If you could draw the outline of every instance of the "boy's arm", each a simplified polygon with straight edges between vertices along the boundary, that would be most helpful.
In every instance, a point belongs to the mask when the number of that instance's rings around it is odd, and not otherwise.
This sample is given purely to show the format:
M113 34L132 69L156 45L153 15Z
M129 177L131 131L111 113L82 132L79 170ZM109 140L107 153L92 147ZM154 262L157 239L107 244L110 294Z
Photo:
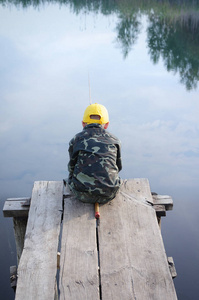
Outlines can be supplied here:
M69 144L69 150L68 148L69 156L69 161L68 166L69 176L68 180L69 184L71 182L74 170L77 159L77 158L78 157L74 156L73 145L73 140L71 140Z
M122 169L122 165L121 154L121 149L120 144L118 144L117 159L117 163L116 161L119 171Z

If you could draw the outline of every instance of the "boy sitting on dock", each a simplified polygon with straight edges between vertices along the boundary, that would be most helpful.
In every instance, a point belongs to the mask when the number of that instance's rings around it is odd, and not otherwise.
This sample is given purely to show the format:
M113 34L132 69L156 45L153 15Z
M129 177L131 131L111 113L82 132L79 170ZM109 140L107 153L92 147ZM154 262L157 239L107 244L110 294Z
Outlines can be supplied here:
M83 202L94 203L105 203L113 199L118 191L121 183L118 173L122 169L121 158L120 141L106 130L109 124L109 118L107 109L102 105L96 103L88 106L85 111L82 122L83 130L72 139L69 144L69 152L70 160L68 166L69 174L68 183L71 190L77 198Z

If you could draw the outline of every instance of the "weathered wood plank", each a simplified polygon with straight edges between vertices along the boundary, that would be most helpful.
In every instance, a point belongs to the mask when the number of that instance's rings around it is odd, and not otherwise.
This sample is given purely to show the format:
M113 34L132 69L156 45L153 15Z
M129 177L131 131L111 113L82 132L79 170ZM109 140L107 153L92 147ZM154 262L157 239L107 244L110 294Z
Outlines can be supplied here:
M166 216L166 209L164 205L154 205L153 208L155 209L156 213L156 214L158 217L165 216Z
M123 180L122 183L122 187L121 191L125 194L127 194L131 196L135 200L140 202L149 203L153 204L153 198L151 194L149 183L148 179L144 178L136 178L134 179Z
M178 277L177 276L177 272L176 271L174 262L173 257L168 257L168 262L170 271L172 278Z
M27 224L27 218L15 217L13 219L14 231L16 247L17 255L17 261L19 265L20 258L24 247L24 242L26 230Z
M18 269L18 278L16 294L16 300L22 300L26 299L33 300L47 300L54 299L55 278L57 270L57 252L61 218L63 190L63 182L43 181L34 183L27 227L24 246Z
M164 247L157 221L155 211L151 206L132 198L125 196L128 192L125 186L129 187L128 182L121 186L120 192L115 199L105 205L100 206L99 244L100 254L100 263L102 294L102 300L119 300L123 299L127 300L144 299L163 300L167 299L172 300L176 300L177 298L171 275L169 269ZM145 194L142 194L139 199L145 198ZM132 185L136 187L136 183Z
M173 201L171 197L167 195L153 195L153 199L154 205L164 205L167 211L168 210L172 210L173 208Z
M96 221L94 215L94 204L85 204L73 197L69 197L65 199L64 210L63 227L61 251L60 276L60 300L95 300L99 299L99 290L98 267L98 260L96 236Z
M17 267L15 266L10 266L10 279L11 289L12 287L14 291L16 290L17 280Z
M30 202L30 198L25 197L23 198L9 198L5 201L4 205L3 210L4 217L28 217L29 208ZM29 205L24 205L27 204L28 204L29 202Z

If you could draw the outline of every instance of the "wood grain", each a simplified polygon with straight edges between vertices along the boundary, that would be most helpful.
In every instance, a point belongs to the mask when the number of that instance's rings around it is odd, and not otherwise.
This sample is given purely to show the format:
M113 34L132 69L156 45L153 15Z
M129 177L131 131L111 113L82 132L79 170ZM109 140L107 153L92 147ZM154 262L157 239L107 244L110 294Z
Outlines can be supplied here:
M73 197L69 197L65 199L64 210L63 229L62 238L61 255L60 278L60 300L95 300L99 299L99 289L98 266L98 260L96 236L96 225L94 205L80 202L80 201Z
M166 299L173 300L177 299L173 283L169 269L164 247L155 212L151 205L147 205L143 201L147 195L140 190L139 194L139 198L131 198L126 196L129 191L129 184L126 191L126 185L123 185L117 197L106 205L101 205L100 210L101 220L100 218L99 235L100 264L102 291L102 299L115 300L123 299L128 300L143 299L164 300ZM137 192L131 188L131 192L134 196ZM136 181L133 185L131 181L132 186L137 187ZM146 181L142 182L145 186Z
M61 215L63 191L63 186L62 182L44 181L34 183L27 227L24 246L18 269L18 278L16 296L15 300L23 300L27 299L32 300L47 300L54 299L55 287L55 278L57 270L57 255L58 241L60 229Z

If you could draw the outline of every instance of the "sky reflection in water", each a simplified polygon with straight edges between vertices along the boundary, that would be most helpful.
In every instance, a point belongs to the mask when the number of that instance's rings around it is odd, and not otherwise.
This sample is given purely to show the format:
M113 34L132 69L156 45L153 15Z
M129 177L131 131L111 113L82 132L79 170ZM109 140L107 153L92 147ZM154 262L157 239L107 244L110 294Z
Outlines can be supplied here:
M61 180L67 176L68 144L73 135L81 130L81 121L84 109L89 103L88 72L90 77L92 101L105 105L110 112L110 125L109 130L122 140L123 169L121 173L121 178L144 177L149 179L151 190L161 194L170 194L174 199L174 209L163 222L163 236L170 255L177 263L177 272L185 273L188 266L189 259L183 264L183 254L190 255L198 262L199 244L197 239L184 240L186 235L198 236L198 223L193 205L198 208L198 170L199 144L198 140L199 126L198 110L199 112L198 87L187 90L186 83L180 83L181 78L179 73L168 72L163 56L159 55L158 64L154 64L154 54L148 46L147 32L150 28L147 16L140 16L139 33L134 40L135 44L130 46L126 54L118 36L119 16L115 14L106 16L101 14L87 13L72 14L68 6L47 4L35 8L17 9L13 7L0 7L0 52L1 56L0 69L0 132L1 144L1 200L5 197L30 196L34 180ZM194 286L194 281L188 280L185 274L179 274L176 283L180 299L187 299L193 293L190 299L197 299L198 287ZM196 267L189 271L195 274L199 271ZM188 233L183 220L191 231ZM184 281L191 286L184 288ZM179 250L177 239L180 234ZM187 232L183 237L182 230Z

